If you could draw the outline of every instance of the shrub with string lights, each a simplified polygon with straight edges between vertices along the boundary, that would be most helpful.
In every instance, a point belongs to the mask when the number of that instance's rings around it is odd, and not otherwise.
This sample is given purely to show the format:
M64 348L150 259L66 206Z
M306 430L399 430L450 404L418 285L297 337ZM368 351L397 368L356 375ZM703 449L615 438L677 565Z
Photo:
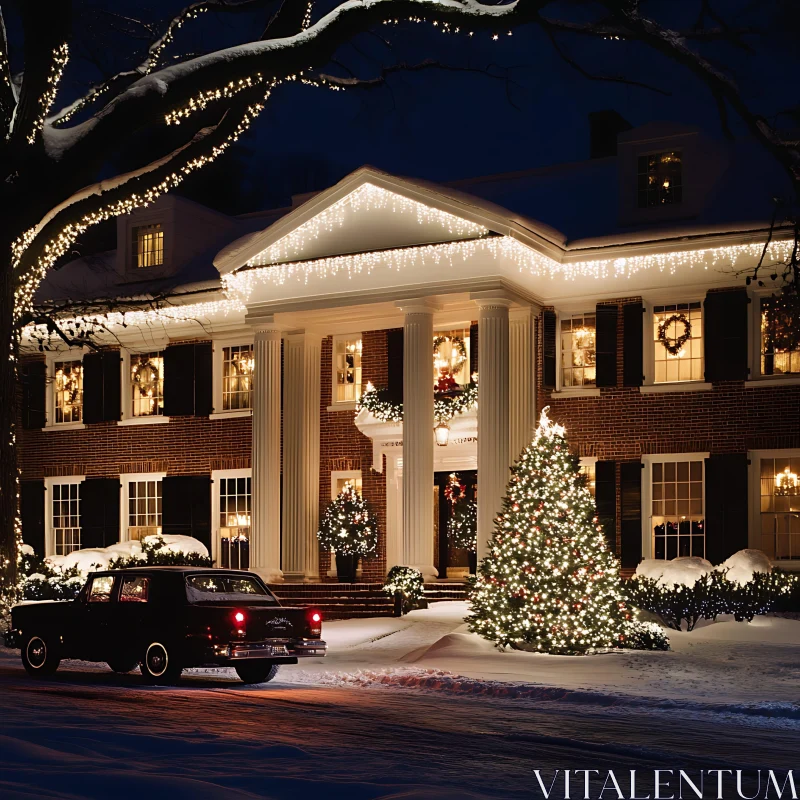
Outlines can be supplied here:
M577 458L570 453L563 427L550 421L545 408L532 441L514 466L487 555L481 562L470 595L471 614L467 619L469 629L500 646L557 654L577 654L627 645L626 635L633 621L620 588L618 559L608 549L602 527L598 523L593 499L580 476Z
M328 505L322 518L317 536L321 545L328 550L334 550L337 554L363 557L374 553L377 547L378 531L378 520L370 511L366 502L353 484L348 482L334 500Z

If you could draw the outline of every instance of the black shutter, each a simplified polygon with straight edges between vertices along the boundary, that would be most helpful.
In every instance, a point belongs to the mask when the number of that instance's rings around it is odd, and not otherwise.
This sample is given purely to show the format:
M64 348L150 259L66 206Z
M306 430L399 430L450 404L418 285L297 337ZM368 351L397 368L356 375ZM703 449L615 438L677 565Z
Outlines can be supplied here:
M121 368L119 351L107 351L98 353L91 353L84 356L83 361L83 421L88 424L105 421L119 420L120 414L120 376Z
M106 547L119 541L120 524L120 478L88 478L80 484L81 548Z
M194 349L195 360L194 389L195 393L194 402L194 414L198 416L207 416L213 412L212 399L212 379L213 373L212 358L212 342L195 343Z
M542 316L542 342L543 364L543 386L547 388L554 389L556 385L556 343L557 339L556 328L556 315L554 311L548 310L544 310Z
M404 330L400 328L387 330L387 367L388 373L387 384L389 399L394 403L403 403L404 379Z
M641 386L643 381L643 305L639 303L623 304L623 386Z
M470 376L479 373L479 325L476 323L470 325Z
M598 519L604 530L609 548L612 552L616 552L616 463L612 461L597 461L595 467L595 500Z
M23 363L20 368L20 377L22 385L22 425L24 429L38 429L44 427L46 423L46 378L47 370L46 363L42 361Z
M169 346L164 350L164 416L198 415L205 416L211 413L212 401L212 351L210 342L201 342Z
M642 473L642 464L638 462L625 462L621 464L621 567L626 568L635 568L642 559L641 489Z
M617 333L618 307L614 305L597 305L596 310L596 386L601 387L615 387L617 383Z
M33 548L37 556L42 557L46 556L45 549L45 488L43 480L22 480L20 484L20 509L22 533L22 541Z
M705 461L705 512L704 519L706 546L706 558L717 566L734 553L748 547L748 463L746 454L736 454L712 455Z
M708 293L704 304L705 380L711 382L730 380L746 380L748 371L747 362L747 328L748 300L745 290L732 290Z
M164 534L192 536L200 541L211 551L211 479L208 474L198 476L166 476L162 481L162 530Z

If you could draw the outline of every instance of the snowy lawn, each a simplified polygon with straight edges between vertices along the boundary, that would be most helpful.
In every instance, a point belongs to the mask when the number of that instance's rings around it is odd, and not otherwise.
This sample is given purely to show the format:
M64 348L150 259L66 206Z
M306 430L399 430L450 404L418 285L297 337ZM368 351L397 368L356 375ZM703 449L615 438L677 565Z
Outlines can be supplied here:
M555 697L552 689L568 690L575 702L634 701L640 698L689 706L707 705L800 719L800 621L771 617L759 617L749 624L726 619L700 627L691 633L667 631L673 649L668 652L623 651L595 656L557 656L497 650L493 645L468 631L463 621L468 609L465 602L442 602L399 619L383 618L324 623L324 637L330 646L327 658L304 661L299 667L284 670L280 679L295 683L319 682L343 685L395 685L476 694L506 696Z

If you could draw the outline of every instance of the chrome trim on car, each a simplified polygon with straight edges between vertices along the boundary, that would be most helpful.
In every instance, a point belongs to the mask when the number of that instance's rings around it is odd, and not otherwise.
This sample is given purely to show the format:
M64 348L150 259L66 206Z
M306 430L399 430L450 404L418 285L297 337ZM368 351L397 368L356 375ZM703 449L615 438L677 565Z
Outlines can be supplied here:
M289 648L290 655L301 657L326 656L327 651L327 643L320 639L304 639L293 641Z

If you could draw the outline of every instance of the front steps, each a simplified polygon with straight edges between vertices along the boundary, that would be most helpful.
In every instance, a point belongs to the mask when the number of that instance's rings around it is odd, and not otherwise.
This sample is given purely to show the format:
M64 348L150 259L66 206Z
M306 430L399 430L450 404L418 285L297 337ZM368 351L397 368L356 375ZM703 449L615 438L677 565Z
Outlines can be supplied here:
M283 605L306 607L312 606L321 612L324 620L334 620L373 617L388 617L393 615L393 599L383 592L381 583L283 583L270 585L270 589L274 592ZM464 583L448 581L439 583L435 582L425 584L425 595L429 603L446 600L463 600L466 596L466 587Z

